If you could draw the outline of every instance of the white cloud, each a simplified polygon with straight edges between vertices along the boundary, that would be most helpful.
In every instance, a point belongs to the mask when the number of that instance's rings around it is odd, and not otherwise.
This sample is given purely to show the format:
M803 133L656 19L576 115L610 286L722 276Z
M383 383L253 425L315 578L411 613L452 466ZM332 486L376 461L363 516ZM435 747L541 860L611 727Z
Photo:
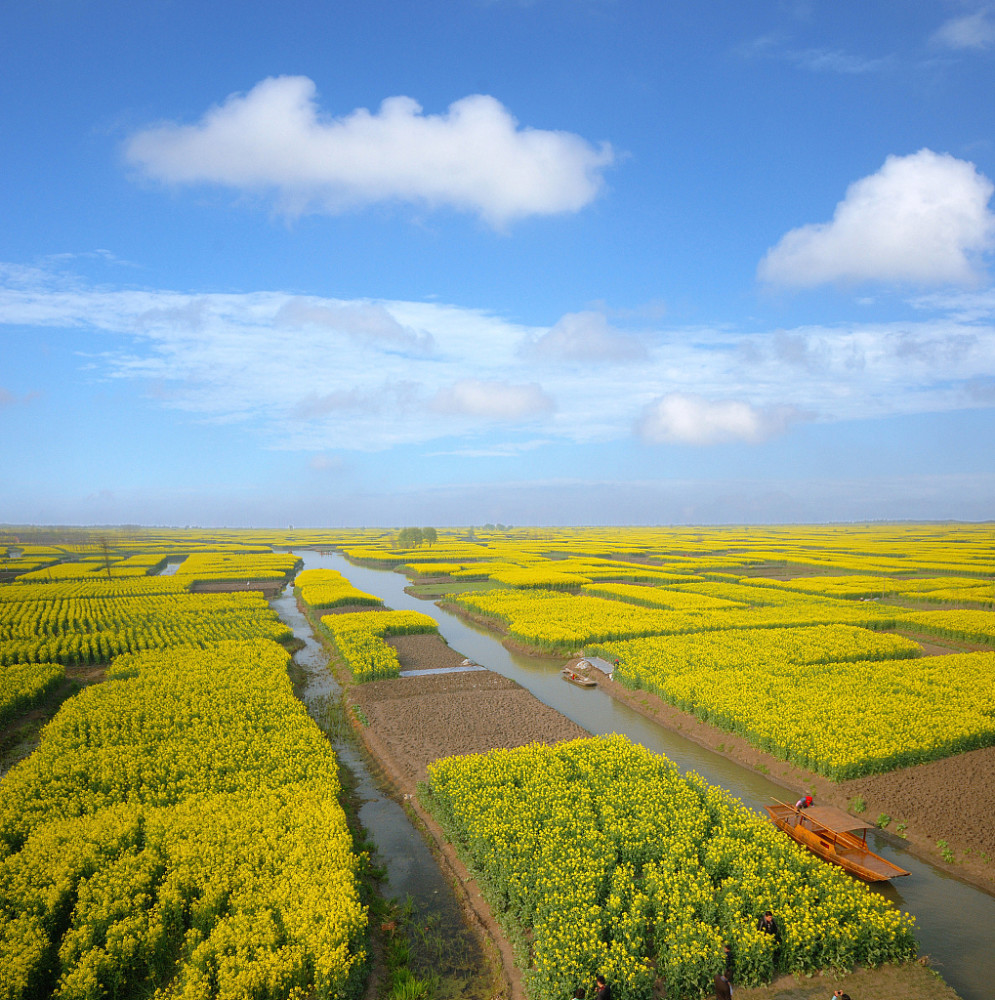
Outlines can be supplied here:
M982 8L970 14L948 20L937 31L934 36L934 41L946 47L954 49L985 49L995 43L995 28L989 8Z
M790 45L788 36L781 32L757 37L738 46L739 53L746 58L764 58L785 61L801 69L815 73L834 73L842 75L859 75L882 72L894 64L894 56L870 57L858 55L841 50L822 47L796 48Z
M821 49L808 49L790 53L789 57L796 65L814 72L830 72L845 75L859 75L879 72L889 66L892 61L890 57L870 58L855 55L837 50Z
M317 472L337 472L343 469L344 463L341 457L336 455L330 456L326 454L316 454L311 457L308 464L311 470Z
M496 421L523 421L548 414L556 408L554 402L537 383L521 384L510 384L504 381L467 378L439 390L432 401L431 408L440 413Z
M165 123L138 132L127 141L126 157L153 179L172 184L216 183L249 192L275 193L279 209L292 215L315 210L334 213L375 202L395 201L474 212L497 229L523 217L578 211L594 199L602 185L601 171L613 162L614 154L607 142L597 147L573 133L520 127L509 111L493 97L475 94L452 103L445 114L427 115L413 99L403 96L387 98L375 114L361 108L337 119L323 114L317 106L315 83L304 76L266 78L246 94L233 94L192 125Z
M987 207L995 186L970 163L924 149L913 155L888 157L880 171L851 184L829 223L812 224L790 231L766 254L758 269L759 278L770 283L802 287L834 282L907 282L923 285L976 284L983 275L980 257L995 245L995 217Z
M609 363L645 360L647 356L646 347L639 339L629 334L611 327L602 313L595 311L584 311L565 315L545 333L537 337L527 339L523 345L523 353L527 356L556 361L577 362L602 362Z
M382 305L371 303L327 303L319 301L311 302L296 297L280 309L275 319L277 325L293 328L314 327L347 336L392 350L422 354L431 353L434 347L432 335L423 331L416 331L402 325Z
M526 427L529 438L562 444L625 441L637 427L650 440L759 440L802 418L833 422L985 406L995 374L995 294L939 292L914 301L920 315L911 322L800 327L744 333L734 329L656 328L642 340L647 354L638 364L616 365L546 364L538 375L536 360L522 355L522 343L534 343L550 331L516 324L484 310L426 302L339 300L266 291L232 294L93 288L0 265L0 334L26 337L48 329L63 330L78 351L80 379L128 381L146 390L148 405L172 412L176 421L225 423L275 449L320 453L367 452L408 444L481 454L504 449L512 428ZM0 410L11 414L13 387L8 379ZM409 338L434 345L430 353L407 349ZM288 327L291 316L319 319ZM37 386L49 397L56 387Z
M703 446L740 441L748 443L758 443L785 430L789 424L801 416L791 407L757 407L741 400L710 400L698 395L674 392L668 394L653 402L645 411L639 424L639 432L647 442L659 444L685 444Z

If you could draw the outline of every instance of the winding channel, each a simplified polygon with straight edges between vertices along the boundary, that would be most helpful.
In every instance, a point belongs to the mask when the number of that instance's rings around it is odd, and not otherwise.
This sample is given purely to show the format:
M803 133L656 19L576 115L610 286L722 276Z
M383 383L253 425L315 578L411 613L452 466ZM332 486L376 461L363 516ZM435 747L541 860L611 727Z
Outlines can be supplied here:
M359 821L376 848L377 859L385 867L384 895L400 904L410 903L415 923L432 931L436 944L433 955L437 963L433 970L443 976L447 989L439 993L473 999L477 992L477 977L482 961L479 943L464 921L461 905L422 837L401 805L381 791L352 740L327 734L337 756L354 778L356 795L361 804L358 811ZM305 676L300 696L307 710L322 728L329 699L336 699L342 690L327 668L328 654L315 637L308 621L298 607L291 585L269 603L304 645L293 657ZM300 552L308 568L312 553Z
M762 814L762 804L783 796L783 787L660 726L597 689L583 689L562 682L558 673L563 661L511 653L493 633L477 628L443 609L405 593L407 578L398 573L354 565L338 553L295 550L306 568L337 569L359 589L376 594L391 608L428 612L439 622L439 631L451 647L496 672L515 680L539 699L596 735L619 733L652 750L666 755L684 770L694 770L710 782L728 790L750 808ZM988 966L995 951L995 897L956 879L911 854L892 839L872 834L876 851L912 873L898 885L871 886L871 891L879 892L915 916L920 950L963 1000L992 1000ZM427 877L426 866L438 872L429 854L426 862L411 861L414 846L402 846L394 859L387 843L381 851L388 865L411 866L419 879ZM380 812L360 816L365 827L375 835ZM417 896L415 884L404 891ZM386 799L406 819L404 811ZM293 605L293 613L307 623ZM390 810L386 804L376 809Z

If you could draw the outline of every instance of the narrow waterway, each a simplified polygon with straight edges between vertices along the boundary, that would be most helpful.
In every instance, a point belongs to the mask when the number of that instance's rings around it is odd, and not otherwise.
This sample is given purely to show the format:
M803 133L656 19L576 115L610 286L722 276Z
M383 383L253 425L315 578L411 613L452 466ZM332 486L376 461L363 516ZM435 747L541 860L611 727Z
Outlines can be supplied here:
M352 740L333 731L328 736L337 755L356 781L355 792L361 803L357 817L376 848L377 858L386 870L384 896L399 903L411 905L416 948L432 958L432 967L415 971L437 974L441 979L436 995L441 998L467 997L471 1000L485 1000L484 984L479 982L482 956L478 942L465 923L459 902L423 839L400 804L383 793L374 780L363 757ZM328 654L315 638L309 622L298 608L291 585L269 603L305 646L293 655L305 678L299 696L316 722L326 730L329 705L340 697L341 689L327 668Z
M762 805L784 795L783 787L658 725L597 689L584 689L562 682L558 674L563 661L511 653L495 635L404 592L408 580L399 573L354 565L337 553L297 550L306 568L322 567L338 570L360 589L380 596L390 608L428 611L439 623L439 631L452 647L490 669L517 681L541 700L594 734L620 733L651 750L665 754L682 769L695 771L711 782L728 790L748 807L762 814ZM993 990L987 969L995 950L995 898L914 857L891 838L872 835L878 852L912 873L893 884L872 887L915 916L921 954L930 956L931 963L964 1000L992 1000Z

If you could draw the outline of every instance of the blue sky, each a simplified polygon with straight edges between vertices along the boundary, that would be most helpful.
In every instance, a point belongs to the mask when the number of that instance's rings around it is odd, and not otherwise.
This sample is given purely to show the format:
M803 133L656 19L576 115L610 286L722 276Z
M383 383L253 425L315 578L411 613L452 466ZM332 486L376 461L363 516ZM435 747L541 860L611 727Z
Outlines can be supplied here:
M712 3L581 0L296 3L43 0L0 9L0 460L0 522L242 525L691 523L995 517L995 213L995 5L960 0Z

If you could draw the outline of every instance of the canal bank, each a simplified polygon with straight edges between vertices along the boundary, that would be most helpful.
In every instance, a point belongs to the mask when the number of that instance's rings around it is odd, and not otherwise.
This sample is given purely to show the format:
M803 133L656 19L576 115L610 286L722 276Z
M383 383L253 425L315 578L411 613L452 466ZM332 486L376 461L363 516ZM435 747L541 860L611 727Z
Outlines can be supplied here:
M410 954L410 967L419 978L432 982L431 996L440 1000L492 1000L495 976L477 934L468 926L461 900L456 895L450 875L442 869L425 840L402 805L383 791L365 754L351 735L351 726L340 716L341 689L328 668L328 656L299 607L290 585L269 603L290 628L300 645L293 657L298 670L297 691L309 714L326 733L342 766L348 771L352 782L351 793L359 805L357 818L375 851L375 860L384 870L381 891L403 917ZM380 936L381 951L398 921L390 920L385 927L372 927L373 933Z

